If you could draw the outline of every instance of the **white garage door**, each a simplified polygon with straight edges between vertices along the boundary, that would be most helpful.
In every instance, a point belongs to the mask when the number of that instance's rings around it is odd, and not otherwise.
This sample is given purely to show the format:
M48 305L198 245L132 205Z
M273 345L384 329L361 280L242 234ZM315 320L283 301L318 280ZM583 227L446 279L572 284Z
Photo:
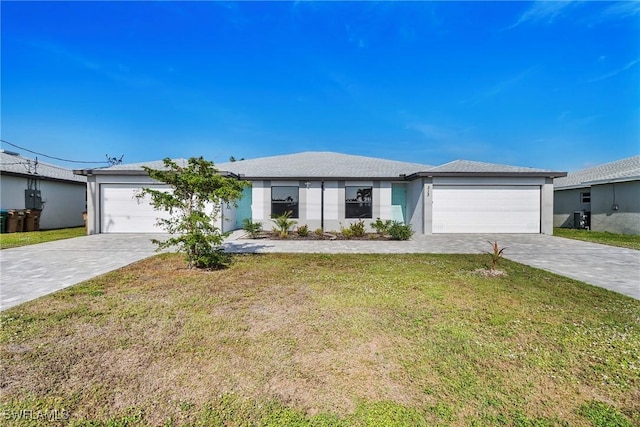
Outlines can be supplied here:
M167 217L168 214L164 211L157 211L150 205L148 196L143 199L139 200L134 196L139 192L141 187L137 185L127 184L100 184L100 190L101 222L100 233L158 233L164 231L155 225L158 217ZM146 187L162 189L165 186L160 186L146 185Z
M433 193L433 233L540 233L540 186L435 186Z

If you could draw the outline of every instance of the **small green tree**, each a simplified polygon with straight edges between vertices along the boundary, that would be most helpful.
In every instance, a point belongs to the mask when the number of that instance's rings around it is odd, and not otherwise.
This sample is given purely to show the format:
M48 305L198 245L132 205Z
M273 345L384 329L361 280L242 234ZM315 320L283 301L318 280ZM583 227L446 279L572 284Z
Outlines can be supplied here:
M231 257L223 251L221 245L225 236L215 224L222 204L235 204L242 195L242 189L250 183L220 175L212 162L199 158L189 158L186 166L181 166L168 158L164 159L165 170L159 170L143 167L151 178L169 185L172 191L167 192L145 187L136 197L141 198L148 194L151 198L151 203L155 209L169 211L170 217L166 219L160 218L157 222L171 237L165 241L153 240L159 249L177 246L179 251L186 253L189 268L221 268L227 266ZM214 206L211 214L207 213L207 206Z

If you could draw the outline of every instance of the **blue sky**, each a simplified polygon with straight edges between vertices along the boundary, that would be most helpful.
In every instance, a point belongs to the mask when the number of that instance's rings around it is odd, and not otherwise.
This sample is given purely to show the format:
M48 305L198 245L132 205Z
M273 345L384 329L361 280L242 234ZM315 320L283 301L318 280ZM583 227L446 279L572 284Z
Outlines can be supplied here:
M203 156L220 164L232 156L250 158L304 151L332 151L439 165L457 158L568 171L640 154L640 2L632 2L186 2L2 2L1 138L20 146L59 158L92 161L123 155L126 163L173 157ZM73 168L84 166L38 158ZM4 149L27 153L2 143Z

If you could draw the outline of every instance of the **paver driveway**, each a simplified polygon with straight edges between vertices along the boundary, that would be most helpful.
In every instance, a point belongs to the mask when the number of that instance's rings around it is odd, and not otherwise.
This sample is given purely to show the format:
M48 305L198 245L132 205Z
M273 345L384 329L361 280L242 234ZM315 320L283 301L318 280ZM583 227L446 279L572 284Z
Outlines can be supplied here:
M489 241L498 241L501 247L506 247L505 256L510 259L615 291L640 300L640 251L614 247L543 235L449 235L415 236L413 240L405 242L339 241L275 241L238 239L243 233L237 232L224 244L229 251L258 253L277 252L301 253L305 252L328 253L484 253L490 250ZM145 258L154 254L155 246L149 241L153 236L142 234L101 234L51 242L0 251L0 306L2 310L56 291Z
M137 234L98 234L9 249L0 250L0 309L5 309L56 291L135 262L154 254L155 246L149 240L154 236Z

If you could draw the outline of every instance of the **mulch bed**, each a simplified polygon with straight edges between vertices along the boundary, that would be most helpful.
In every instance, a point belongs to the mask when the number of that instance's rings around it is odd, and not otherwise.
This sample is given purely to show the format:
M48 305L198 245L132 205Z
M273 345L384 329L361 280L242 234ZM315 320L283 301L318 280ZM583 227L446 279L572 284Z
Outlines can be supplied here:
M374 233L367 233L363 236L353 237L348 238L339 233L324 233L320 235L310 232L307 236L302 236L295 232L290 232L286 238L282 238L279 233L264 231L252 238L248 234L241 239L248 239L252 240L257 239L284 240L360 240L369 241L374 240L385 241L392 240L391 236Z

